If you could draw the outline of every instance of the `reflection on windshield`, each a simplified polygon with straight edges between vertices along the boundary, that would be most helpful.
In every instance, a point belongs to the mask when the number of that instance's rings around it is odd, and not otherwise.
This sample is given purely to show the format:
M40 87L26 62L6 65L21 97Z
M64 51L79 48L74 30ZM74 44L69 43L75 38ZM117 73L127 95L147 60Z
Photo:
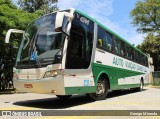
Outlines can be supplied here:
M49 62L53 61L54 56L59 52L62 46L63 40L62 41L63 36L62 38L62 33L56 33L45 35L40 35L39 34L38 39L36 43L36 47L35 47L38 54L37 53L40 62L42 63Z
M27 29L23 39L20 47L19 50L17 58L17 66L18 68L31 67L37 65L42 65L40 66L47 64L56 63L55 60L56 55L60 55L62 50L63 46L64 35L60 32L56 32L54 31L55 25L55 21L56 13L54 13L40 18L33 22Z

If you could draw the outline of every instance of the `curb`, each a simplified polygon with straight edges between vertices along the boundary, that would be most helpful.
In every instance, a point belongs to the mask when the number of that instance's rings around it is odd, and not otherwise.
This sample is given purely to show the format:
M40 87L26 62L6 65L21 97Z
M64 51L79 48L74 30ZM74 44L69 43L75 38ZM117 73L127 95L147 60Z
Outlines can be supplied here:
M150 86L145 86L147 87L156 88L160 89L160 86L156 86L148 85Z

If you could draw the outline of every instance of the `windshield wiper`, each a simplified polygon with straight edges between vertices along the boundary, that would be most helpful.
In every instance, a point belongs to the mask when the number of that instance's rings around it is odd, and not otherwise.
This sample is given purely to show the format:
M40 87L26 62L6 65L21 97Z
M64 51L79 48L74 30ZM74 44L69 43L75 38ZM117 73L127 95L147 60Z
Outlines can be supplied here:
M32 39L32 43L30 44L34 43L32 44L34 45L30 46L30 52L29 50L30 56L31 58L31 54L34 53L36 53L35 59L39 69L41 66L41 64L39 60L38 56L37 52L38 54L37 48L38 50L38 45L36 44L38 35L39 34L39 30L38 29L36 33ZM31 47L32 47L32 48L31 49ZM33 51L34 52L32 52L32 51Z

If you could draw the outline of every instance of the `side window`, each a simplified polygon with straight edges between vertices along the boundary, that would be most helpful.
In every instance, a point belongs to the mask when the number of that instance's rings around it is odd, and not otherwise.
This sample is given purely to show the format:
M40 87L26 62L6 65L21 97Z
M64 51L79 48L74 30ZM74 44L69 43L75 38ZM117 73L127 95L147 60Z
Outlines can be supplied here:
M140 53L138 51L138 63L140 63L141 58L140 57Z
M118 54L118 41L116 37L114 35L113 38L112 51L113 53Z
M134 51L132 47L131 47L130 51L131 49L130 54L131 52L130 57L133 61L134 59Z
M112 47L112 39L111 35L102 28L99 26L98 27L98 31L97 42L97 46L101 48L103 48L109 51L111 51Z
M104 30L100 27L98 27L98 34L97 43L98 47L105 48L106 48L106 34L105 30Z
M106 38L107 42L107 50L110 51L111 51L112 47L112 38L110 34L108 33L106 33L107 39Z
M140 62L143 66L145 63L144 64L145 60L145 59L143 54L141 54Z
M116 37L114 35L113 37L113 51L114 53L119 55L124 56L124 51L126 50L122 49L122 41ZM123 45L124 45L124 44L123 43ZM125 47L124 46L124 48L125 48Z
M138 62L138 54L136 50L135 53L135 61Z
M149 67L148 66L148 59L145 55L145 59L144 57L145 61L144 59L145 63L145 66Z
M126 57L130 59L133 59L134 61L134 51L132 47L128 45L126 45Z
M123 58L126 54L125 47L125 43L122 41L120 41L120 47L121 45L120 51L122 57L123 55Z
M134 52L134 61L136 62L137 57L136 50L132 51Z
M141 54L140 60L142 65L147 66L148 66L148 59L145 55Z
M130 48L126 43L126 57L129 58L130 54Z
M138 63L140 63L140 53L137 51L135 51L135 61Z

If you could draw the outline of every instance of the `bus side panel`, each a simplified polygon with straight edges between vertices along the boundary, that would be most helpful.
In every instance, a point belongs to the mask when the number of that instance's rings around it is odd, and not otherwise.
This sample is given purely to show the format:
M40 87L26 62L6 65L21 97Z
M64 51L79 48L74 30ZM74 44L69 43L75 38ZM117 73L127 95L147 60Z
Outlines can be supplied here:
M139 87L141 77L144 77L143 73L131 71L124 69L120 69L115 67L107 66L101 64L93 63L92 65L92 69L95 79L94 77L95 81L95 83L96 85L99 78L102 75L100 74L105 74L107 75L109 79L110 87L111 90L115 90L129 88Z
M90 69L69 69L67 70L66 68L65 72L66 70L66 73L64 77L64 78L65 94L68 95L76 94L80 94L91 93L96 92L96 89L93 77L93 75Z
M65 94L68 95L77 94L81 94L92 93L96 92L96 87L94 86L84 86L86 87L82 86L78 86L80 87L65 87Z
M123 89L128 88L139 87L140 85L140 81L143 76L143 80L147 72L145 67L129 60L123 58L115 55L104 50L98 49L96 49L95 58L94 62L92 65L92 70L95 77L95 83L97 83L98 79L102 73L104 73L108 75L110 85L110 89L113 90Z

